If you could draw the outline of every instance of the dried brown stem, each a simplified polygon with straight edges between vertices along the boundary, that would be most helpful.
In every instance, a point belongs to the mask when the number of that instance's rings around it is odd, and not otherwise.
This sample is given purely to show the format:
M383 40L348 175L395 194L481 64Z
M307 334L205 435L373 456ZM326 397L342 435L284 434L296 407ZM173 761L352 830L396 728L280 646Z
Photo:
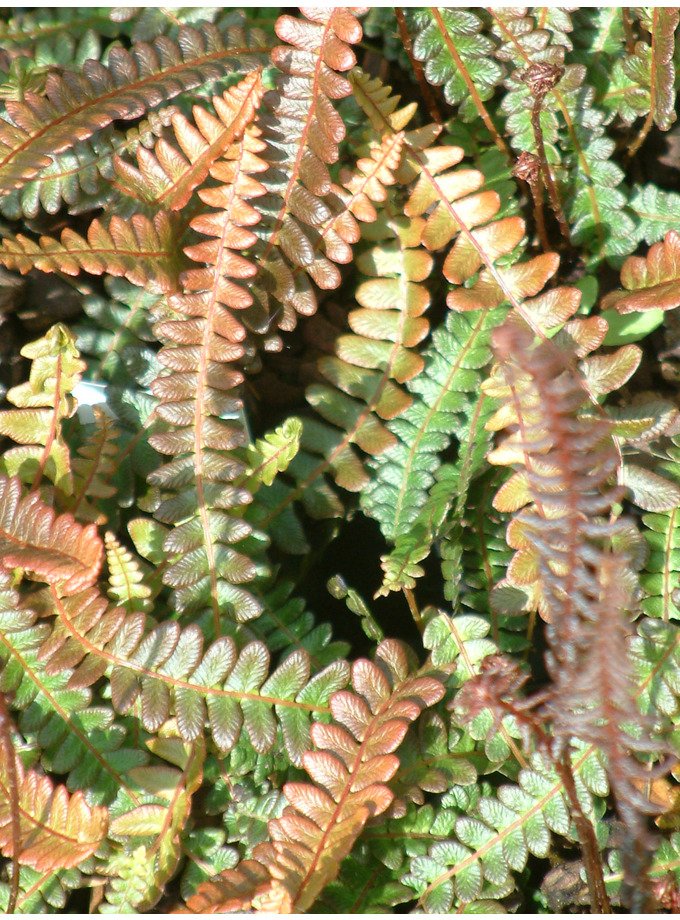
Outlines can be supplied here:
M625 156L625 162L628 163L638 151L644 142L653 124L653 114L651 110L647 116L643 125Z
M18 779L16 769L15 752L11 737L11 722L4 696L0 691L0 755L6 761L11 822L12 842L12 876L7 910L7 914L13 914L16 908L19 894L20 821Z
M634 54L635 46L635 42L632 29L632 25L629 8L623 7L622 10L622 16L626 48L626 52L628 56Z
M561 759L555 761L555 768L561 780L570 803L573 817L577 828L591 901L591 913L613 913L606 891L599 849L593 826L583 813L579 802L570 760L567 751Z
M531 119L537 153L541 168L541 175L549 196L551 207L557 219L561 233L568 245L571 246L571 240L569 228L546 156L540 117L543 99L537 98L533 106Z
M571 241L569 228L547 158L540 119L543 102L546 96L560 81L564 73L564 67L543 62L531 64L522 74L521 78L528 88L534 99L534 103L532 109L531 120L537 155L544 184L548 191L551 207L555 214L559 224L562 235L570 247Z
M522 152L512 171L512 175L527 182L531 191L534 207L534 217L541 246L546 253L552 251L547 235L543 203L543 184L541 178L540 160L534 155L526 152Z

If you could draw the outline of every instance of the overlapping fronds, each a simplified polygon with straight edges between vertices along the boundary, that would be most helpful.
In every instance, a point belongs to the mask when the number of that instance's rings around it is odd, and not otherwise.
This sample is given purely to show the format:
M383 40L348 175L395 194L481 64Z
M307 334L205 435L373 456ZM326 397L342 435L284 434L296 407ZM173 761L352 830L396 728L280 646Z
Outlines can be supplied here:
M84 299L85 318L83 322L75 327L78 337L78 348L89 360L92 381L104 380L119 386L131 383L135 376L143 379L155 357L151 345L154 341L151 318L153 306L160 300L161 295L149 293L123 279L106 276L104 284L104 294L91 294Z
M414 349L426 335L430 324L421 316L431 302L422 282L431 271L432 258L420 248L421 221L410 221L398 215L399 208L389 187L395 183L394 172L400 164L403 135L400 131L368 146L369 156L359 158L355 170L342 173L344 210L328 225L343 224L344 238L355 243L360 235L354 217L366 224L362 237L373 245L358 256L357 264L365 280L357 291L358 308L347 314L339 308L328 308L325 315L309 322L307 338L313 347L324 353L317 363L320 373L332 386L315 382L306 389L306 399L329 425L308 419L303 422L300 455L291 464L288 472L296 482L293 488L280 482L260 497L268 509L275 540L296 552L304 551L306 544L298 537L291 542L290 530L301 530L290 503L299 498L312 517L327 517L339 514L343 507L323 477L329 474L342 489L357 491L369 481L360 456L354 451L353 444L369 455L381 452L395 440L382 422L400 413L411 401L400 385L418 373L422 365ZM349 219L357 230L347 233Z
M242 126L234 116L233 108L225 105L223 99L216 97L216 117L199 105L194 106L192 112L196 127L179 111L172 116L171 123L179 150L164 137L158 141L153 152L140 145L136 153L139 168L134 167L117 155L113 160L119 183L127 190L155 206L173 211L180 210L188 203L194 190L205 181L212 166L227 150L242 131ZM247 79L256 92L258 78L255 73Z
M73 334L60 323L51 328L45 336L23 347L21 354L32 361L29 381L9 390L5 398L18 408L0 412L0 433L23 446L6 449L2 459L2 470L10 476L18 475L21 480L37 487L44 474L64 493L69 494L74 490L69 450L63 439L61 422L75 413L75 403L70 395L85 369L85 363L80 359Z
M170 728L164 736L148 741L149 748L167 763L133 768L130 775L145 803L132 802L116 809L117 814L111 816L110 836L123 845L112 861L113 872L105 895L113 910L141 912L152 907L161 898L166 884L176 871L180 858L187 819L191 810L192 797L201 786L206 752L205 742L202 738L190 744L183 743ZM129 885L129 875L143 867L139 885Z
M151 44L137 42L129 51L120 46L111 47L106 66L95 60L85 61L81 73L60 75L55 71L48 74L45 94L26 93L22 102L6 101L6 109L11 121L4 123L0 131L0 190L11 191L37 175L52 162L51 155L60 153L114 121L136 119L144 114L148 106L154 106L204 82L214 80L235 69L250 69L260 63L256 56L243 49L231 49L213 25L204 23L200 30L186 25L181 29L176 43L163 35Z
M345 658L349 650L348 642L333 641L331 626L326 622L319 623L300 597L290 597L294 587L293 582L277 579L273 585L259 593L259 599L263 609L261 615L257 620L235 625L233 636L240 645L257 639L265 643L270 652L282 659L298 649L308 653L312 675L335 660Z
M70 672L54 675L46 674L46 663L38 657L39 650L50 634L50 622L37 619L36 611L24 606L8 572L0 575L0 691L8 695L19 710L17 722L21 735L35 745L41 737L40 761L45 770L68 776L67 787L71 790L87 788L89 804L109 804L121 790L135 798L125 777L131 767L144 765L148 757L134 745L128 726L117 721L110 705L93 705L92 692L86 689L70 690L67 686Z
M551 700L548 707L553 717L556 733L564 738L574 734L583 742L595 745L607 757L607 770L619 815L632 842L623 849L628 879L633 883L644 864L644 851L651 848L644 816L656 810L641 791L649 775L648 767L631 753L653 754L663 759L664 744L651 738L652 723L641 716L635 703L633 675L626 639L630 626L627 612L631 606L631 592L627 586L626 559L611 555L604 559L599 569L600 594L590 613L590 620L583 629L587 651L581 658L579 669L571 674L568 691L563 683L559 698Z
M88 212L121 198L113 184L115 179L114 156L132 154L139 146L152 147L158 136L162 136L177 108L171 105L149 113L140 123L123 133L111 125L97 132L93 137L76 143L62 153L52 155L50 165L44 167L36 177L0 197L0 212L9 219L17 219L23 215L34 219L42 210L55 215L64 205L72 215Z
M65 594L74 594L94 583L99 573L103 557L103 545L93 524L82 526L69 514L56 515L52 508L46 505L37 492L22 497L21 481L16 477L0 476L0 558L5 568L22 568L29 576L56 586Z
M505 85L508 91L501 106L507 114L506 126L515 148L538 156L542 181L549 193L550 205L569 240L589 248L596 260L626 256L634 247L634 222L625 211L626 195L620 187L624 173L612 160L616 143L604 133L605 113L595 105L595 91L587 81L587 69L583 64L565 63L565 52L572 46L566 35L572 27L568 17L552 22L537 9L526 15L525 9L492 11L492 30L501 43L496 52L497 59L513 66Z
M678 10L646 8L300 8L132 8L0 13L0 399L0 586L0 911L315 913L680 910L677 738L680 715L680 418L672 391L680 378L680 198L674 191Z
M382 422L400 416L412 401L400 385L418 375L422 367L422 359L416 355L415 348L428 332L430 323L421 315L428 307L430 298L420 283L426 279L432 268L432 257L419 247L423 222L393 217L387 210L383 210L367 236L376 244L358 257L358 266L366 280L358 287L356 295L360 307L349 312L347 320L352 333L337 336L332 344L333 353L319 358L318 366L321 373L333 386L314 384L307 389L306 398L325 420L349 432L348 440L370 455L380 454L397 441ZM336 470L336 480L343 488L355 491L368 481L363 471L357 482L349 468ZM317 323L320 333L330 333L328 323Z
M94 588L68 598L60 599L53 593L52 602L57 618L53 631L40 650L39 657L47 662L46 673L56 675L67 669L74 671L68 680L71 688L88 687L108 672L113 706L119 712L128 713L139 699L141 723L147 731L157 731L173 713L182 739L191 742L201 737L207 724L220 751L228 751L238 742L243 725L254 748L264 754L276 743L279 726L291 761L298 764L309 745L310 718L316 713L327 711L328 697L347 682L347 663L335 661L310 680L310 666L307 654L301 650L294 652L268 677L270 654L262 642L251 642L239 652L230 636L216 639L205 652L202 631L192 624L182 629L172 620L148 630L143 612L128 613L121 607L112 608Z
M73 457L72 466L74 480L73 493L63 504L80 521L92 521L98 524L104 523L106 518L96 507L94 502L113 497L117 491L110 481L116 470L114 459L118 451L115 441L119 433L110 415L95 405L93 412L95 420L92 435L79 449L79 456Z
M228 903L251 905L259 911L286 913L311 907L321 890L337 875L340 861L347 855L369 817L383 813L393 798L386 784L400 764L393 752L398 748L411 721L443 695L443 687L435 678L410 676L407 657L398 643L388 639L379 646L376 654L378 665L362 659L352 666L352 683L356 692L342 691L331 696L330 707L336 724L314 723L311 736L318 750L305 753L303 763L315 785L288 782L283 789L290 806L282 817L269 822L270 843L260 845L254 852L254 859L241 864L237 871L224 873L222 880L202 886L187 905L192 912L221 912Z
M646 768L630 752L661 751L649 736L650 726L642 723L632 694L632 673L625 646L626 616L638 588L631 568L639 567L639 538L625 521L605 518L620 493L610 484L620 461L607 419L578 413L586 398L584 383L576 378L553 342L534 344L528 329L508 324L494 334L508 390L491 383L486 388L507 400L490 425L497 428L511 425L513 433L488 457L492 463L519 463L522 467L497 493L495 505L505 511L517 511L508 528L507 542L517 550L508 568L508 582L519 587L527 586L536 591L539 610L548 623L547 636L551 649L546 661L555 692L548 705L557 737L566 740L573 736L597 746L606 756L619 813L633 843L623 850L629 884L643 870L648 844L641 815L649 808L639 790ZM632 373L612 356L587 361L599 363L599 383ZM572 354L579 337L578 322L570 324L576 334L571 344ZM578 449L575 441L578 418ZM520 366L517 356L524 353Z
M605 524L602 517L616 500L619 491L608 484L620 461L613 439L611 423L596 415L579 415L579 409L588 402L587 387L569 364L576 354L587 352L605 331L589 321L575 320L561 334L561 347L546 342L532 348L532 335L525 326L508 324L495 334L502 361L484 387L487 394L502 398L506 403L487 424L493 431L512 426L513 433L489 456L490 463L522 466L498 492L494 504L500 511L521 511L508 526L507 543L517 551L508 569L508 582L518 587L536 587L540 614L552 625L548 628L560 661L569 660L576 652L571 642L579 635L579 616L586 615L592 598L599 595L595 574L603 538L616 536L623 524ZM610 378L630 376L640 358L631 351L632 361L617 362L615 354L605 359L588 359L608 366ZM586 559L580 551L576 562L574 541L593 543L593 556ZM584 452L576 454L570 445L575 424L579 430ZM520 366L518 356L523 349L528 349L532 364L525 355ZM607 374L601 374L600 384L607 384Z

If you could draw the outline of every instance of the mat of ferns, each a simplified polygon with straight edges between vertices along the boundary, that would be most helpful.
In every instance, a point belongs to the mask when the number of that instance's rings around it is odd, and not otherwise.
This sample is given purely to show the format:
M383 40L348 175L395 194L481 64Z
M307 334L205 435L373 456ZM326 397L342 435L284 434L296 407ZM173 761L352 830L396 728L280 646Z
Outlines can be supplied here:
M680 911L680 232L677 8L314 8L293 9L109 8L3 10L0 20L0 908L3 913L444 913Z

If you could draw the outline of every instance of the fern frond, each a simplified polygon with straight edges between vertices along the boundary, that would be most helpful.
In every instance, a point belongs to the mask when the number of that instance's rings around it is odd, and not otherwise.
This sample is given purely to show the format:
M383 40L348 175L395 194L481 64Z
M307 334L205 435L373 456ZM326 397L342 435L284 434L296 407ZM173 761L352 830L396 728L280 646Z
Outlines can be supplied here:
M478 767L486 766L486 760L476 749L476 744L472 736L453 725L447 725L438 711L430 710L422 715L417 726L417 733L411 732L406 738L400 751L400 766L391 784L399 804L403 800L421 805L425 802L425 793L444 793L455 786L470 787L477 782Z
M625 559L611 556L603 561L599 573L601 593L583 632L588 651L582 656L579 670L570 676L568 691L562 686L559 698L548 703L557 736L567 737L574 734L583 742L595 745L607 758L607 770L619 815L629 836L630 844L623 847L627 880L632 883L644 868L645 854L651 843L643 816L656 810L641 792L649 775L648 766L632 755L639 753L663 757L664 744L651 738L652 723L640 715L633 696L634 686L626 640L630 627L626 617L632 600L626 582Z
M530 854L540 858L547 858L551 844L551 832L573 839L575 835L569 816L569 806L562 782L538 754L533 754L529 766L520 770L517 785L504 785L497 789L497 797L481 796L471 809L468 805L456 820L450 839L432 844L425 856L415 856L411 861L411 871L402 878L403 883L414 889L419 898L418 903L427 913L448 913L481 897L503 898L515 888L512 873L522 871ZM592 791L598 795L607 794L606 778L601 761L591 748L582 748L572 755L572 769L584 812L591 819L593 807Z
M129 379L126 358L140 351L154 341L151 318L153 306L159 301L161 295L148 293L123 279L107 276L104 280L104 293L90 295L84 298L83 307L87 319L74 327L77 333L79 349L90 357L91 380L103 379L120 384L123 378Z
M630 654L633 662L637 695L641 711L649 716L656 711L677 723L680 710L680 693L678 692L677 675L680 664L680 631L675 624L655 618L645 618L638 624L637 635L633 636L630 643Z
M43 914L52 911L64 911L71 894L83 884L83 875L79 868L63 870L40 872L28 866L21 866L19 872L19 893L16 912L28 914ZM0 881L0 909L7 911L9 906L8 901L9 885ZM82 864L82 868L88 869L89 860Z
M634 214L637 221L636 233L638 239L643 240L650 246L664 238L667 234L678 226L680 221L680 195L660 189L654 184L649 183L643 186L634 185L629 205Z
M680 507L676 496L668 509L655 509L656 513L650 513L642 515L643 533L649 549L649 554L640 576L640 583L644 593L641 605L646 615L667 621L671 619L680 619L680 606L677 592L680 570L678 549L680 549ZM655 468L664 476L663 483L677 484L679 477L677 438L673 438L667 452L667 458L662 460ZM654 482L653 495L657 499L660 490L659 483Z
M15 755L13 770L16 774L19 797L19 836L16 855L11 826L10 794L7 783L10 767L4 754L0 759L0 850L6 856L16 856L19 862L43 872L64 868L74 868L95 852L106 835L108 827L108 810L100 806L89 807L82 792L77 792L70 796L64 786L55 787L51 780L33 770L25 771L19 755Z
M604 309L614 307L619 313L640 312L652 309L670 310L680 306L680 234L672 229L666 235L664 241L653 245L646 257L631 257L627 259L621 271L621 282L626 290L610 292L603 300L602 305Z
M362 29L351 8L302 8L303 20L282 14L276 22L276 35L287 44L272 49L271 61L282 72L277 76L275 89L264 98L268 111L260 117L266 149L263 155L270 166L263 179L268 193L259 206L264 218L259 233L263 241L257 256L262 269L258 281L263 301L268 303L270 290L284 311L277 324L284 329L293 329L297 312L308 316L316 310L316 298L306 278L307 273L322 290L339 286L340 274L332 263L338 259L330 240L319 240L320 231L333 218L332 185L328 167L339 159L339 143L346 137L344 125L331 101L350 95L352 85L340 74L354 67L356 60L350 45L361 41ZM341 260L346 262L345 245L341 250ZM294 99L288 91L294 87ZM277 310L269 308L269 316Z
M107 518L89 499L96 501L113 497L117 489L108 482L117 469L113 459L119 451L114 442L120 433L115 427L113 419L98 407L94 405L93 410L95 421L93 433L78 450L79 455L72 460L74 479L73 493L64 503L65 508L80 521L104 524Z
M337 875L340 861L350 850L369 817L381 814L390 805L392 794L386 784L400 764L393 752L400 744L410 722L417 718L423 708L439 700L443 694L443 686L430 677L409 676L407 658L397 642L386 640L377 649L378 665L361 659L352 666L352 679L356 693L340 692L332 695L330 703L336 725L314 724L311 737L319 750L306 752L303 759L305 768L316 785L287 783L283 791L291 806L280 818L269 822L270 844L261 844L254 852L255 861L267 866L270 878L263 884L252 878L250 861L234 873L244 891L250 883L249 902L259 911L289 912L309 909L325 886ZM187 906L193 911L204 911L231 900L233 880L229 877L201 888Z
M103 558L103 545L93 524L79 525L70 514L56 516L54 510L44 503L39 494L35 492L23 497L20 480L16 477L0 476L0 557L4 566L10 568L23 568L31 577L57 586L63 594L74 594L93 584L98 576Z
M479 15L471 10L432 8L415 9L409 18L409 31L414 35L413 52L416 59L425 63L423 70L426 79L435 86L443 85L446 102L456 107L462 120L469 123L480 115L503 152L508 153L484 104L492 97L505 72L505 68L492 59L494 44L490 38L481 34L483 23Z
M523 357L522 371L517 361L518 349L529 349L531 336L519 327L509 325L496 334L510 375L498 389L493 377L483 385L487 393L510 400L487 425L494 430L512 424L514 433L488 456L492 464L521 464L522 468L500 490L493 505L500 510L515 511L530 503L508 526L508 544L518 551L508 569L508 580L517 586L540 585L539 611L549 622L548 635L560 662L574 661L574 641L578 642L580 616L586 616L591 598L599 595L594 569L609 525L611 537L621 530L621 524L603 525L601 517L616 499L617 491L606 484L620 463L607 420L578 414L578 410L587 400L586 393L573 373L566 370L570 350L572 354L577 340L569 335L564 340L565 351L561 354L547 342L530 350L535 366ZM575 455L568 445L576 425L586 453ZM593 551L586 560L582 551L582 543L592 543ZM579 321L567 327L578 335Z
M69 228L62 232L61 241L42 236L38 243L21 234L3 239L0 243L0 262L25 274L35 268L47 273L58 272L74 276L82 270L95 275L107 274L126 278L134 284L159 292L169 292L177 290L177 228L167 212L159 211L152 221L141 214L135 214L129 222L114 214L107 226L96 218L88 228L87 239Z
M357 492L368 479L361 457L354 452L353 443L369 454L379 452L394 440L381 421L399 413L410 401L399 385L418 372L421 364L414 347L427 332L428 324L421 316L429 304L429 295L419 284L431 269L431 258L419 249L420 223L399 218L399 207L389 189L395 181L393 173L399 165L403 134L399 132L369 147L370 157L359 158L356 171L342 173L344 211L334 217L321 234L325 239L329 228L346 241L356 242L359 235L354 217L371 225L363 230L365 239L376 245L360 254L356 262L365 280L356 292L360 307L346 314L329 306L325 317L314 318L308 326L308 341L326 354L317 361L321 375L333 386L314 384L307 388L306 399L329 424L304 419L300 453L287 470L296 483L292 488L281 483L260 493L259 497L268 510L267 523L271 522L274 539L290 551L305 552L304 538L289 539L292 527L301 534L301 527L290 504L299 499L312 518L331 517L342 513L342 504L323 477L329 474L341 488ZM346 321L353 332L345 332Z
M153 605L151 597L152 591L146 582L149 576L149 569L117 540L112 532L106 532L105 539L107 565L109 572L109 582L108 595L113 603L126 609L129 614L138 612L145 613L150 613Z
M11 219L20 219L22 215L35 218L42 210L54 215L64 206L73 214L85 213L115 202L115 209L119 217L131 216L129 202L124 202L119 190L115 186L114 156L132 154L141 146L152 147L156 139L164 133L178 107L171 105L149 113L139 124L123 133L110 126L98 132L94 137L78 142L62 153L53 155L51 164L43 169L40 174L0 198L0 213Z
M80 358L72 333L63 324L56 324L42 338L24 346L20 352L23 356L32 360L29 382L10 388L6 395L7 400L19 408L0 412L0 433L24 446L7 449L3 455L1 467L9 476L16 475L36 488L45 474L65 495L73 492L72 464L62 431L62 420L71 417L75 411L75 403L70 395L85 369L85 364Z
M398 218L392 206L388 205L366 235L375 245L358 256L357 265L366 280L358 287L356 295L360 308L350 311L347 320L352 333L336 337L332 354L319 358L319 371L333 386L314 384L307 389L306 398L324 419L348 432L347 440L355 443L367 454L379 454L395 443L395 438L381 422L402 414L412 400L399 385L417 376L422 368L422 361L415 352L415 347L428 334L429 322L421 316L431 301L427 292L420 284L429 276L433 259L419 247L423 222ZM337 484L354 492L366 483L366 474L357 483L340 468L335 471Z
M147 744L156 755L166 762L162 766L154 765L133 768L129 773L144 799L143 804L116 803L115 814L112 809L109 836L122 843L122 854L137 853L140 848L145 851L149 866L134 897L134 907L137 912L150 909L161 897L168 881L176 872L181 854L182 838L191 807L192 797L201 785L206 754L205 740L201 738L190 744L182 743L171 728L162 737L150 740ZM106 892L110 904L120 908L120 887L115 884L119 872L114 869L113 876Z
M237 586L255 577L255 565L247 556L228 547L248 536L252 528L236 515L251 499L250 492L234 483L245 474L245 465L231 453L246 440L240 424L229 424L242 405L230 392L243 381L241 371L228 366L243 357L246 331L236 313L247 316L254 297L238 281L253 277L257 268L238 252L256 241L250 228L260 216L246 200L265 191L251 175L267 168L258 155L264 147L253 127L246 130L264 91L258 74L252 74L214 103L235 140L210 170L221 186L200 191L201 199L219 211L200 214L190 226L212 238L187 248L188 257L206 267L189 269L182 277L185 293L170 299L170 308L153 329L165 344L158 359L167 370L152 383L151 391L160 401L156 414L171 426L167 432L152 435L150 442L158 452L176 457L151 475L148 481L173 493L156 510L157 519L177 525L168 536L165 551L182 556L164 572L165 582L173 587L174 605L181 610L211 609L215 634L219 636L221 616L226 612L240 622L258 616L261 608L252 594Z
M290 596L294 588L294 583L277 579L272 586L262 591L259 596L263 611L256 621L236 625L233 635L239 645L255 640L263 641L272 654L279 654L282 659L297 650L302 650L309 655L312 675L335 661L346 657L351 647L345 642L332 640L331 626L327 623L318 623L301 598Z
M80 75L49 73L44 97L28 92L22 102L6 101L6 110L10 120L0 127L0 189L8 191L19 187L51 164L51 155L61 153L80 140L87 139L116 119L131 120L142 116L148 106L154 106L206 81L217 79L232 70L251 69L260 63L256 55L242 49L231 50L216 27L204 23L200 30L186 25L181 29L176 43L165 36L158 38L151 44L138 42L128 51L121 46L114 46L109 53L107 67L94 60L87 60Z
M674 55L675 47L675 36L680 20L679 10L671 8L652 8L639 11L640 24L651 34L650 44L641 41L636 43L634 54L627 58L622 68L627 77L632 77L643 94L645 110L639 114L648 114L647 120L630 151L631 155L638 149L653 123L666 132L676 120L675 103L676 99Z
M0 24L0 41L5 49L13 51L25 48L39 58L43 47L47 43L51 44L72 37L81 38L85 35L96 35L114 38L121 32L121 26L102 11L89 8L66 9L57 7L55 8L39 8L19 17L11 17Z
M479 372L491 359L490 334L506 311L500 309L449 315L445 325L434 332L431 346L424 352L425 370L408 385L415 398L413 404L387 426L398 438L396 446L370 462L375 475L362 494L362 509L378 520L386 537L396 542L395 555L383 561L391 570L389 584L400 582L399 569L413 563L407 544L413 541L413 526L426 503L429 489L435 484L434 474L439 464L439 455L450 445L453 433L460 430L465 418L473 416L481 379ZM398 564L397 572L391 569Z
M124 216L124 207L113 185L115 174L113 163L114 156L134 152L141 145L147 147L152 146L156 138L163 135L177 107L171 105L150 113L139 124L123 133L110 126L98 132L94 137L78 142L60 154L54 154L50 165L45 167L38 175L0 198L0 213L11 219L18 219L24 216L35 218L42 210L55 215L64 205L72 215L89 212L117 200L116 209L120 216Z
M279 725L291 761L300 763L303 752L309 749L310 718L314 713L327 711L328 697L347 682L347 664L337 660L310 680L309 658L303 650L294 652L268 677L270 654L262 642L250 642L239 654L231 637L216 639L204 654L202 632L193 624L181 630L176 622L168 621L150 630L145 629L145 616L139 612L128 615L120 608L111 608L93 588L71 598L58 599L53 591L52 602L58 618L50 637L41 645L40 658L47 661L47 674L58 674L67 669L74 670L69 680L69 687L87 687L110 671L111 698L116 711L127 714L139 698L141 723L147 731L157 731L169 718L172 706L182 740L190 742L201 736L207 721L219 750L228 752L238 740L243 725L256 752L267 752L276 741Z

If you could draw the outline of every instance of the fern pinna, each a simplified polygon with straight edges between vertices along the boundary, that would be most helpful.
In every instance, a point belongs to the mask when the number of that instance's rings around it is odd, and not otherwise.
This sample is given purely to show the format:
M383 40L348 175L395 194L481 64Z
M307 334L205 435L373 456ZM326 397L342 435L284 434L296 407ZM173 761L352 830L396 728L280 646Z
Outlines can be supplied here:
M678 418L680 265L675 145L678 11L652 8L328 8L290 9L134 8L0 12L0 637L0 908L7 913L427 912L676 911L680 908L677 782L680 646Z

